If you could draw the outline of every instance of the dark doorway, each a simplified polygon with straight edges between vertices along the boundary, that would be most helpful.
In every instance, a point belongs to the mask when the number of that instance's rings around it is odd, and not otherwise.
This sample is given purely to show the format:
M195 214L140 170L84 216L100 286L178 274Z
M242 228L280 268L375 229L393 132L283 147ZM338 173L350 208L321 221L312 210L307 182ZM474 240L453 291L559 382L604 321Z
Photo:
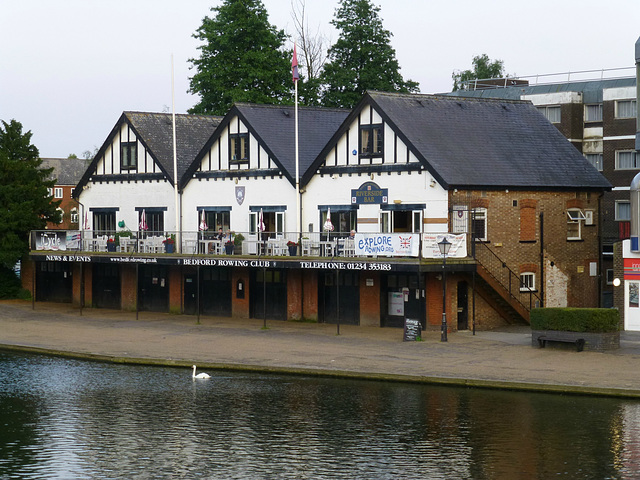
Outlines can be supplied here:
M169 308L169 293L168 270L166 266L160 265L141 265L139 268L138 293L138 308L142 311L168 312Z
M253 318L264 318L265 312L265 295L266 297L266 318L274 320L287 320L287 294L286 271L282 270L259 269L251 271L250 290L250 316Z
M184 276L184 313L188 315L195 315L197 312L197 274L188 274Z
M93 306L99 308L121 309L121 293L120 270L118 265L104 264L96 264L92 265L92 290Z
M423 292L419 282L418 274L399 273L393 274L383 275L381 281L381 319L383 327L404 327L404 319L408 318L420 320L423 328L425 328L425 318L424 311L425 305Z
M468 330L468 285L466 281L462 281L457 283L457 330Z
M200 291L201 313L208 315L230 317L232 312L231 268L209 267L203 267L200 272Z
M38 262L36 273L36 300L64 303L72 303L72 278L71 263L55 262Z
M338 322L338 312L337 307L339 294L339 320L340 324L359 325L359 319L360 315L359 310L359 276L357 272L345 271L340 271L338 277L338 286L336 289L336 271L331 272L320 272L319 291L319 318L321 322L335 324Z

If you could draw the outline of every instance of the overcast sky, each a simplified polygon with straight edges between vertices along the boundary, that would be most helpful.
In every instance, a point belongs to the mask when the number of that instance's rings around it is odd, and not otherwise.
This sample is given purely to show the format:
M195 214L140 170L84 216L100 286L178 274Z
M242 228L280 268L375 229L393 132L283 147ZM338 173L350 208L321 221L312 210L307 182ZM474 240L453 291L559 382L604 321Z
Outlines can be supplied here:
M32 141L39 149L42 157L64 157L100 147L124 110L161 112L171 110L171 55L174 59L176 113L183 113L198 101L188 93L190 71L188 59L198 56L198 43L192 36L212 7L221 4L218 0L0 0L0 120L16 119L33 133ZM564 72L632 67L635 61L634 46L640 34L640 0L538 0L534 2L516 2L510 0L373 0L380 6L384 27L393 33L392 42L405 78L419 82L422 94L451 91L452 71L470 68L473 56L485 53L492 59L503 59L506 72L523 76ZM338 33L329 25L339 0L306 0L310 27L319 28L334 42ZM270 22L292 34L291 0L263 0L269 14ZM633 75L634 70L625 70L624 75Z

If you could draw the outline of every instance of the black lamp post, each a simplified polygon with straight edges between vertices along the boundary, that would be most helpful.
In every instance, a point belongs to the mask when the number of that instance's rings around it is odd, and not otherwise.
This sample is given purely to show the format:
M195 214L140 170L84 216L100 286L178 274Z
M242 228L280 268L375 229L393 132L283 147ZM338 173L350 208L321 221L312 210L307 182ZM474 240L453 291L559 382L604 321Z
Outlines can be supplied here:
M443 288L443 310L442 314L441 335L441 342L448 342L447 333L446 306L446 257L452 245L445 236L444 236L442 241L438 242L438 245L440 252L443 256L443 270L442 274Z

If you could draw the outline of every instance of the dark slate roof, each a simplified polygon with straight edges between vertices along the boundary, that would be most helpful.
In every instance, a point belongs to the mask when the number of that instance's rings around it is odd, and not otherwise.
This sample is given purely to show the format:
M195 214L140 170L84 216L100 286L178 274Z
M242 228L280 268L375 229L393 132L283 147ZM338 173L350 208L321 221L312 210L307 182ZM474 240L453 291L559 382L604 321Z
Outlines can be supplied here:
M473 90L461 90L454 92L444 93L440 95L452 96L482 98L520 99L522 95L532 95L565 92L579 92L583 94L583 103L601 103L603 100L603 89L623 87L636 87L636 77L629 77L627 78L609 79L555 83L525 86L523 85L509 86L504 88L492 88Z
M162 171L172 184L174 179L173 170L173 144L172 113L123 112L92 162L87 168L78 184L73 196L78 196L95 171L98 162L119 131L121 125L125 122L130 125L144 146L148 149L151 156L159 165ZM176 134L178 177L179 179L189 167L198 153L221 122L222 117L215 116L176 114Z
M434 176L446 188L465 188L608 189L612 186L530 102L505 100L464 98L429 95L415 95L368 92L363 100L364 104L370 102L384 117Z
M234 117L238 115L259 142L294 186L295 184L295 111L294 106L284 106L238 103L232 107L216 131L216 133L205 146L198 157L199 160L217 139ZM350 111L346 110L313 107L299 107L298 111L299 121L299 168L300 178L307 170L320 152L348 115ZM191 175L197 168L199 162L194 162L193 166L186 174ZM183 183L189 180L185 178Z
M45 169L52 168L54 169L49 179L56 179L56 185L63 186L75 186L79 181L91 162L91 159L73 158L41 158L42 161L41 168Z
M173 182L173 139L172 114L162 113L126 112L124 114L140 138ZM176 116L176 135L178 178L182 176L220 123L223 117L179 114Z

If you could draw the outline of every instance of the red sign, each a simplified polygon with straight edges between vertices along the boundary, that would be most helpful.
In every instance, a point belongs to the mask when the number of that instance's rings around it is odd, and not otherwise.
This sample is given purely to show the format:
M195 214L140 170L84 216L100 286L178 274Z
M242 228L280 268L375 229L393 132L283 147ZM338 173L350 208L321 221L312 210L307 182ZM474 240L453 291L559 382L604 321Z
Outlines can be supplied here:
M640 280L640 258L624 258L624 280Z

